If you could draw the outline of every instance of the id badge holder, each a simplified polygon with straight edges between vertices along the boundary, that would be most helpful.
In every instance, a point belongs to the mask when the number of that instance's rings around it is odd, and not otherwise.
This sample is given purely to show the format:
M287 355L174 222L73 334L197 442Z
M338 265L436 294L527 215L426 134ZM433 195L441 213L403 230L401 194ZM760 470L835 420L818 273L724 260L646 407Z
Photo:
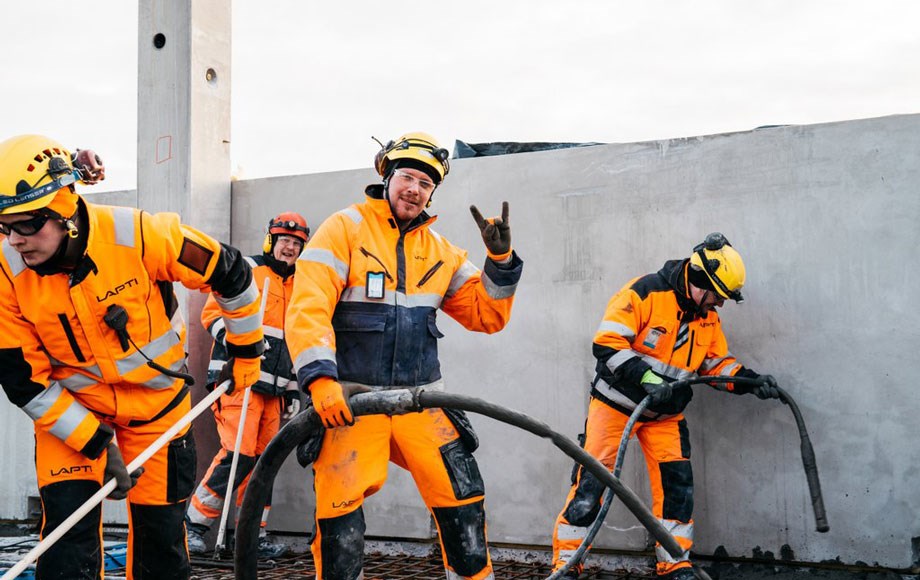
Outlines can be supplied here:
M366 285L366 297L369 299L383 299L385 295L385 274L382 272L367 272Z

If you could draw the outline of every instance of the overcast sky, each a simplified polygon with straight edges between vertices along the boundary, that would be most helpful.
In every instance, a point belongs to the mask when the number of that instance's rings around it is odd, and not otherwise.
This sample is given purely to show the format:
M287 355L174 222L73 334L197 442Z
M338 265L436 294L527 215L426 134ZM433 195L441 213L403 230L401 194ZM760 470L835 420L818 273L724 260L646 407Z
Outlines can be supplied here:
M629 142L748 130L761 125L816 123L920 111L920 2L909 0L784 0L752 2L733 0L507 0L465 0L461 2L233 0L232 164L246 178L368 167L377 148L370 135L386 140L415 129L430 132L453 150L453 142L524 141ZM0 11L5 31L0 35L1 139L21 133L45 133L71 147L93 147L105 156L109 178L98 191L136 187L137 4L128 0L48 0L40 2L3 1Z

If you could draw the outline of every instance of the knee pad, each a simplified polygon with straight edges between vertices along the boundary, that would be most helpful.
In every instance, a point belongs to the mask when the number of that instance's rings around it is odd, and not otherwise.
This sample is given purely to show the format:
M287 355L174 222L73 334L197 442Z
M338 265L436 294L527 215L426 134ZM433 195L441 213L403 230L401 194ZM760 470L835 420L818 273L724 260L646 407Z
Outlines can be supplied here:
M321 538L322 580L354 580L359 577L363 569L365 521L362 508L360 506L357 510L339 517L318 520Z
M693 506L693 482L692 467L690 461L675 461L659 463L663 492L663 509L662 518L689 522L692 516Z
M567 522L571 525L581 527L587 527L595 520L600 508L600 499L605 487L595 476L582 468L581 475L575 495L567 507L564 516Z
M465 577L472 577L488 565L488 549L485 534L485 517L483 500L474 503L455 507L433 507L432 511L437 522L447 563L456 574Z
M100 577L102 568L101 505L98 505L66 533L39 558L37 565L38 578L63 579L71 577L75 569L84 571L91 577ZM44 517L41 535L46 536L60 525L68 517L88 500L101 486L94 481L80 480L70 480L43 486L40 491Z

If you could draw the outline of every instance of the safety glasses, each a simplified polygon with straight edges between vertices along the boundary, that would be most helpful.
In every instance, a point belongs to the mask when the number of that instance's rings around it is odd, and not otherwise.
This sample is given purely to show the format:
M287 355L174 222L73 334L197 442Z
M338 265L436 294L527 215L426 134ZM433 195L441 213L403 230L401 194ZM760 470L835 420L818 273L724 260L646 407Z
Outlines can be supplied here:
M8 236L12 231L22 236L32 236L39 232L44 226L51 216L42 214L37 214L30 219L9 223L0 222L0 233Z
M393 172L394 176L401 181L407 187L417 183L419 189L426 194L432 192L435 188L435 184L429 180L423 179L419 179L401 170L398 169Z

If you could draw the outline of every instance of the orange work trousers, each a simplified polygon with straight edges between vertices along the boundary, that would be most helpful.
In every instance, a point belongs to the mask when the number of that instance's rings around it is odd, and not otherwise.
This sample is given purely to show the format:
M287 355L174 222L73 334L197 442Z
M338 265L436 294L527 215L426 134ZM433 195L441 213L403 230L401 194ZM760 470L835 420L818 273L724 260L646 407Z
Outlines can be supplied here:
M228 495L228 484L234 447L242 413L244 390L240 389L229 395L223 395L212 405L221 446L192 497L187 516L191 523L210 527L214 520L220 518L225 500ZM258 458L279 429L282 409L282 398L251 391L235 475L236 505L240 506L252 471ZM270 496L262 513L261 526L265 528L271 505Z
M188 427L144 464L144 472L127 495L129 526L127 561L127 578L132 579L188 579L190 572L183 515L194 484L196 464L194 440ZM89 459L53 435L43 431L36 431L36 467L43 510L42 537L46 536L89 499L102 486L107 453L95 460ZM103 578L102 514L100 505L85 517L38 559L37 578ZM155 421L140 425L113 425L117 444L127 465L190 410L190 399L187 395L177 406Z
M363 501L384 486L390 461L410 472L423 499L438 527L443 562L450 578L482 580L494 578L487 544L484 505L484 485L474 457L461 440L452 422L441 409L427 409L422 412L396 416L374 415L356 417L355 425L326 430L320 452L313 465L316 500L316 531L311 548L319 580L353 580L363 573L364 531Z
M652 512L685 550L681 558L675 559L658 544L656 548L657 563L656 570L660 576L681 568L690 567L689 552L692 546L693 530L692 512L693 504L693 488L689 436L685 419L681 413L656 420L638 421L634 426L632 435L638 438L646 461L652 496ZM553 535L553 562L556 569L564 565L582 543L601 506L601 500L605 487L595 476L579 468L563 509L557 517ZM629 417L595 398L591 398L586 425L585 450L604 464L608 469L613 470L621 437Z

